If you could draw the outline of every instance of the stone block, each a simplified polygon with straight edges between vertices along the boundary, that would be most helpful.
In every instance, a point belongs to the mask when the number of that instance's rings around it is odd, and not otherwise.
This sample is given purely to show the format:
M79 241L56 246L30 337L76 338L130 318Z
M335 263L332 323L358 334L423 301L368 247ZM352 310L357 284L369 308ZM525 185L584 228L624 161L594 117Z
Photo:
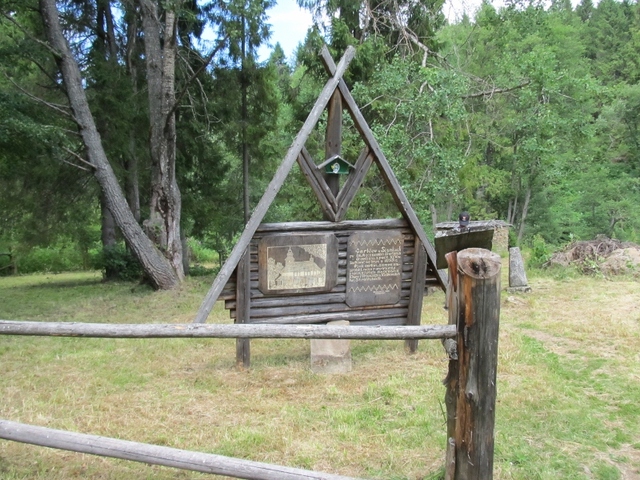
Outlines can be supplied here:
M519 292L527 292L531 291L527 278L521 253L519 247L513 247L509 249L509 288L507 289L510 293Z
M347 373L352 370L352 365L350 345L350 340L328 339L311 339L311 369L314 373L323 374L334 374ZM335 321L327 323L329 325L349 325L349 321Z

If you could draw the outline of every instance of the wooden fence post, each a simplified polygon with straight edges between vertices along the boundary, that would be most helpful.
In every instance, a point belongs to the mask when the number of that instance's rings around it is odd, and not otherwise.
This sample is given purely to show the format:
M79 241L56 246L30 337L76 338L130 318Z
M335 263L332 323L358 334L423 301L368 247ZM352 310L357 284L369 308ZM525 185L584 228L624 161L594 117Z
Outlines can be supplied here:
M494 436L496 393L496 384L500 299L500 281L501 263L498 255L484 249L470 248L457 253L457 279L452 308L456 316L457 332L457 362L452 362L447 380L447 410L453 409L456 417L449 422L450 448L455 448L454 465L446 465L447 480L491 480L493 476Z
M248 247L237 266L237 274L236 291L237 313L235 321L236 324L245 324L250 322L251 313L250 290L250 253ZM250 338L237 338L236 343L236 366L240 368L250 368Z

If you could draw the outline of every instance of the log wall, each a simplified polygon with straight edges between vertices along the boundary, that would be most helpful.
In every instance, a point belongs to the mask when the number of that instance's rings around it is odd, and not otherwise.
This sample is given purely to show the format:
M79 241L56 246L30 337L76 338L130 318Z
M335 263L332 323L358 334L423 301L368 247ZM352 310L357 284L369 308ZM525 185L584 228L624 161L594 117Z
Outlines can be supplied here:
M300 222L276 224L262 224L257 230L250 243L249 308L250 315L245 323L294 324L316 324L336 320L346 320L357 325L395 325L416 324L415 320L408 323L409 307L412 302L419 304L420 310L425 289L429 287L440 286L434 270L431 266L425 267L425 262L419 262L420 268L425 269L424 273L417 272L416 278L425 275L425 286L412 295L412 285L414 281L415 249L416 241L415 236L404 219L391 220L336 222ZM338 271L336 285L328 291L319 293L277 294L264 294L259 288L259 276L258 245L264 236L278 234L313 234L332 232L338 239ZM399 300L395 304L354 307L350 307L346 302L347 248L349 237L357 232L401 230L403 237L401 282L401 291ZM220 295L234 320L238 318L238 290L237 286L238 270L236 269Z

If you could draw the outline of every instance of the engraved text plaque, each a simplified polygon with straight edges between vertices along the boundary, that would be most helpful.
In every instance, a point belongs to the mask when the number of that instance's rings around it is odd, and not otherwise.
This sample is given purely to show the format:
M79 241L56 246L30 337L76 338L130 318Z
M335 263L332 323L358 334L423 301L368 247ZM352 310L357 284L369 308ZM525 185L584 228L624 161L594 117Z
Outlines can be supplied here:
M347 250L347 258L346 303L351 307L395 304L400 300L401 286L403 235L401 231L370 231L353 233L349 238Z

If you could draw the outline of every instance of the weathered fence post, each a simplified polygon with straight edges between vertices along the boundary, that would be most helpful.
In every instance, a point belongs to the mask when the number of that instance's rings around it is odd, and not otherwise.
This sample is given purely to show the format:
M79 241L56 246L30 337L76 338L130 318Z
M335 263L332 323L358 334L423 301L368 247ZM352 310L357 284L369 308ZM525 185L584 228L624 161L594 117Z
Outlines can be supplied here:
M249 323L251 315L250 290L250 253L248 248L247 248L237 267L236 297L237 303L237 313L235 321L236 324L244 324ZM236 341L236 366L240 368L250 368L250 338L238 338Z
M457 361L450 361L446 398L448 417L448 452L446 470L446 480L492 480L493 473L495 409L500 297L500 279L501 263L498 255L484 249L470 248L457 253L457 265L448 264L457 274L452 280L455 286L450 307L451 320L456 322L458 334L457 339Z

